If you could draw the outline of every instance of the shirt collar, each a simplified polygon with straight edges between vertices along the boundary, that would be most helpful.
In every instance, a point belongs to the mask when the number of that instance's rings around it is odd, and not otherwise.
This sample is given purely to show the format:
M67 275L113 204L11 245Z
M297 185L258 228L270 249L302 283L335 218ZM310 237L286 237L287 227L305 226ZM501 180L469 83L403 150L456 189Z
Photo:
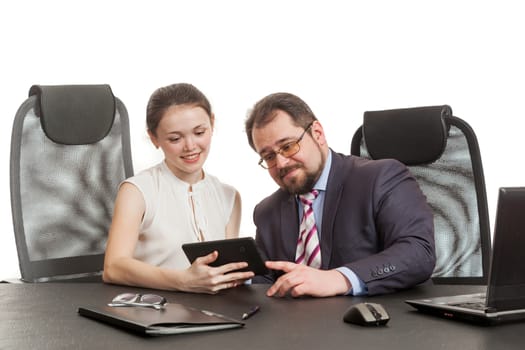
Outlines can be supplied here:
M321 175L316 183L313 188L318 190L325 191L326 191L328 178L331 166L332 158L332 153L333 152L329 151L328 156L326 160L325 165L321 174Z

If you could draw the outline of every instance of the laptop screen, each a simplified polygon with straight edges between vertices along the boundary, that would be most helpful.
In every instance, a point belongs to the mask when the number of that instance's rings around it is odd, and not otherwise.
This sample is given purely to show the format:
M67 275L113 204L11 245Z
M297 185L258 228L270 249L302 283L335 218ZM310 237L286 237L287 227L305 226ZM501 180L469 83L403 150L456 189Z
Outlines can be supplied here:
M489 275L489 288L487 288L487 305L495 308L499 311L525 308L525 187L508 187L499 189L498 204L494 229L494 238L491 267Z

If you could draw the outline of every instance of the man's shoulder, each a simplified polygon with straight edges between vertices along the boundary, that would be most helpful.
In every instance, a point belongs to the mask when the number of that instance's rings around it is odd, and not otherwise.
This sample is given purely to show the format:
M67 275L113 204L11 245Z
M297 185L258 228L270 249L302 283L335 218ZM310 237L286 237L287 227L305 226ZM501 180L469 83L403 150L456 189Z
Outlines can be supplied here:
M287 192L278 188L276 191L259 202L256 206L256 210L262 211L272 210L278 208L280 203L291 200L291 195Z
M289 193L281 189L278 189L270 195L263 199L260 203L274 203L289 200L291 196Z
M360 174L369 175L375 173L380 173L384 171L388 171L390 169L406 169L405 165L397 160L393 159L383 159L375 160L352 155L345 155L338 153L334 153L332 168L336 171L342 171L346 173L350 172Z

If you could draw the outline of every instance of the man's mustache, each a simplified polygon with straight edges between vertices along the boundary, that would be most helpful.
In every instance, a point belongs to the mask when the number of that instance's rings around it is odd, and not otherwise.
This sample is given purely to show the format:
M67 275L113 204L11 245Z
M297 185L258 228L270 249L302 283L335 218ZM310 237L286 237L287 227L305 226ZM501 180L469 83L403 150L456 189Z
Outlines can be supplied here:
M287 175L290 172L296 169L302 168L302 165L300 164L294 164L294 165L283 168L279 170L279 176L281 179Z

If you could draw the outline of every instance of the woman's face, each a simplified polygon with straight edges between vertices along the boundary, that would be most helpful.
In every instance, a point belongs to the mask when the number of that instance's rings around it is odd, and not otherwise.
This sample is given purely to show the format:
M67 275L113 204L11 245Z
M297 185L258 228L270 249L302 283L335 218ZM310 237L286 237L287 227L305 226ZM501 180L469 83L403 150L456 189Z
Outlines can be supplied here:
M167 109L159 123L156 132L156 136L150 133L150 137L155 146L161 148L164 154L167 165L172 172L180 179L191 184L195 183L202 178L202 167L209 153L213 129L212 128L212 118L200 107L189 105L176 105Z

